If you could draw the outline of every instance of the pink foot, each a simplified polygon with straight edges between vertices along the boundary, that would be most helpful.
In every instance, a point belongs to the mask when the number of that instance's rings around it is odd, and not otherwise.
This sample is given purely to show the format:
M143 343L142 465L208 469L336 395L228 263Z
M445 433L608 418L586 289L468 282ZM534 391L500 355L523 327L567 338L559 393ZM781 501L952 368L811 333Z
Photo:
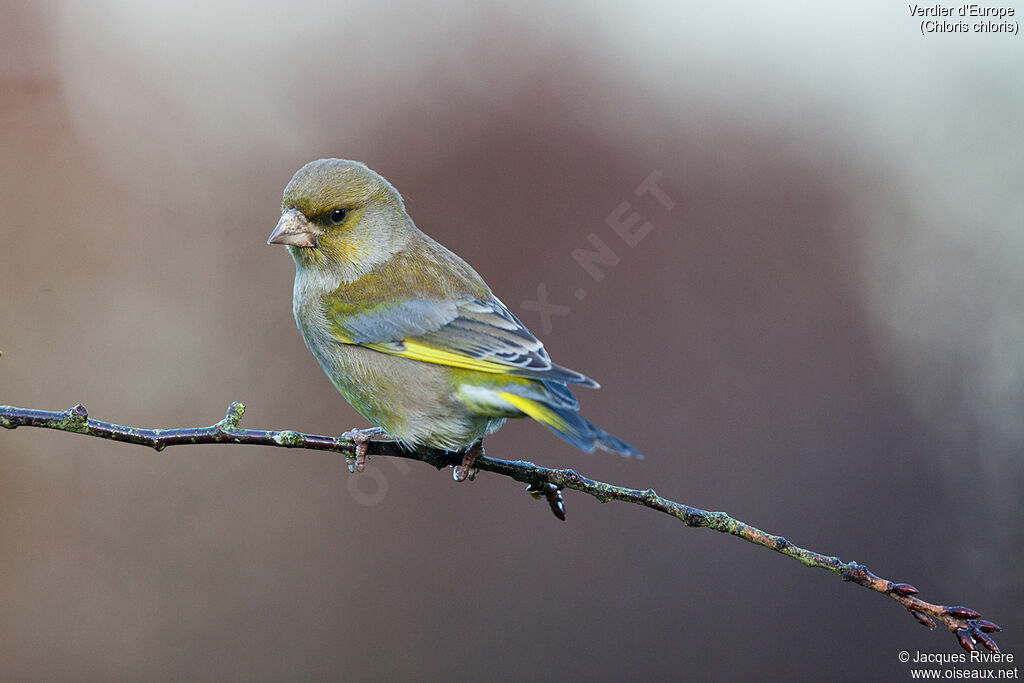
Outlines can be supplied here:
M461 464L454 468L453 478L457 482L461 482L467 479L474 480L478 470L473 465L477 456L484 456L484 450L482 444L482 440L478 440L468 448L464 453Z
M350 473L363 472L365 469L365 463L369 457L367 453L368 447L368 442L374 437L378 437L384 434L384 430L379 427L374 427L365 430L357 429L350 430L342 434L342 438L352 441L355 445L355 450L354 454L345 456Z

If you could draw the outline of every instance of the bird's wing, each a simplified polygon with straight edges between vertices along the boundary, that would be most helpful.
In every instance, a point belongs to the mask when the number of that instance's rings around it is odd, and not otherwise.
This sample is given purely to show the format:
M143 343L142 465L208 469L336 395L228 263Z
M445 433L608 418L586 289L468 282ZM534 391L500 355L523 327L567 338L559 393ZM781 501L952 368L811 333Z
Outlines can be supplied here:
M342 343L360 345L380 352L415 360L488 373L512 375L596 387L597 383L578 372L553 364L541 342L497 299L484 301L468 298L457 300L441 301L420 299L377 304L357 311L345 304L328 306L325 315L335 337Z

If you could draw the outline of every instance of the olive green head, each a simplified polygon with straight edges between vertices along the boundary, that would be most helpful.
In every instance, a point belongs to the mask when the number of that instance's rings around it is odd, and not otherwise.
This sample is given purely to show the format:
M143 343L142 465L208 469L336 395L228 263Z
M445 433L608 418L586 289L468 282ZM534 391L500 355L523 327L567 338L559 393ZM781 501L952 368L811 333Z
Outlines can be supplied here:
M299 266L338 266L353 273L361 272L397 250L403 244L412 225L408 218L400 195L389 182L360 162L338 159L322 159L305 164L293 177L284 190L281 217L267 243L286 245Z

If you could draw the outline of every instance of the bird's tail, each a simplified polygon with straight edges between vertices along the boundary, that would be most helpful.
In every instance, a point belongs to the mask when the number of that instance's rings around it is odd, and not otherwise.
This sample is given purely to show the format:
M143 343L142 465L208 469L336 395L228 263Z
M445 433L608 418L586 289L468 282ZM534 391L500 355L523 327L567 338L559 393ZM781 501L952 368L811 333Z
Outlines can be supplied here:
M594 425L574 411L570 405L552 405L556 401L549 402L526 397L504 391L500 396L528 416L548 427L568 442L585 451L591 452L598 448L643 460L643 455L636 449L627 443Z

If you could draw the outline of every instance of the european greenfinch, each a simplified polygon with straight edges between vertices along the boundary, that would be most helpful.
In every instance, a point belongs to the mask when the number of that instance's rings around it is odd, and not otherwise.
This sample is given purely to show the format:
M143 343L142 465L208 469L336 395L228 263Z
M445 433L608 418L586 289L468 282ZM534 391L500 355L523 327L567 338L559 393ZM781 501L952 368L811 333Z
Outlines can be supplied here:
M597 383L584 375L552 363L541 342L509 310L466 262L419 230L407 214L400 194L389 182L360 162L325 158L305 164L284 189L281 217L267 243L286 245L296 265L292 311L304 341L339 392L362 416L405 445L462 451L466 454L454 477L461 482L469 473L483 437L497 430L509 418L532 417L569 442L589 453L597 447L627 456L643 457L635 448L582 418L568 384L597 388ZM381 430L354 430L345 434L357 442L355 469L363 470L369 436Z

